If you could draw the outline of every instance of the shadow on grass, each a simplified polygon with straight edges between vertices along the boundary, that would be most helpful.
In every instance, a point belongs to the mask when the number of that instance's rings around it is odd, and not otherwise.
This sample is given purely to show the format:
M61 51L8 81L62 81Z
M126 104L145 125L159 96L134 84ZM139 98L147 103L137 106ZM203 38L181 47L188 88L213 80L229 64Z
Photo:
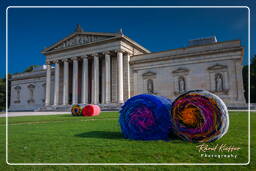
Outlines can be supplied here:
M85 138L95 138L110 139L124 139L122 134L119 132L102 131L90 131L92 132L87 132L75 135L75 136Z

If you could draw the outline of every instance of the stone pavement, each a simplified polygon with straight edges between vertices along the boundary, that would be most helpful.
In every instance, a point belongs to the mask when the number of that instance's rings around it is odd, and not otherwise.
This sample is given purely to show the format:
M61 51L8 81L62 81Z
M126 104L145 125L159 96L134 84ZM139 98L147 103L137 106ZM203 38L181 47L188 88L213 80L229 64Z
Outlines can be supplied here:
M66 114L70 114L70 112L58 112L54 111L48 112L29 112L23 111L25 112L8 112L8 117L24 116L31 116L46 115L51 115ZM4 112L2 113L0 113L0 117L5 117L6 115L6 113Z
M47 115L51 115L66 114L72 114L69 112L58 112L54 111L44 112L29 112L23 111L25 112L8 112L8 117L24 116L34 116ZM0 112L0 117L6 117L6 113L4 112ZM118 112L116 111L106 111L109 112Z

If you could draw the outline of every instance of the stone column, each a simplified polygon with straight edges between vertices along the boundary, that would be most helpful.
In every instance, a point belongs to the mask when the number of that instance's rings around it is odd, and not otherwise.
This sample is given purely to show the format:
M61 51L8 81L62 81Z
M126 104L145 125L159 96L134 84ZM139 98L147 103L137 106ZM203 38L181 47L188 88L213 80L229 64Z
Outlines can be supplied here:
M83 62L82 77L82 102L83 104L87 104L88 102L88 60L87 56L84 56L83 58Z
M54 97L54 105L58 105L59 103L59 84L60 70L60 66L59 61L56 61L55 66L55 82Z
M118 52L117 50L117 59L118 75L118 103L123 103L123 52L119 50Z
M73 87L72 92L72 104L77 104L78 102L78 59L77 57L72 59L73 61L73 84L71 85L73 85L72 89Z
M68 105L69 101L69 64L68 59L65 59L64 62L64 73L63 88L63 105Z
M94 104L98 104L99 102L99 58L98 54L93 55L94 57L94 85L93 83L94 89L93 87L94 92L94 96L93 100Z
M126 53L126 57L127 63L126 62L127 67L126 65L127 71L126 70L127 74L127 83L126 81L127 87L127 97L129 100L130 96L130 63L129 65L130 59L130 54L128 53Z
M51 67L50 63L48 63L46 64L47 68L46 81L46 89L45 102L45 106L49 106L50 104L50 99L51 85Z
M138 72L139 71L135 70L133 72L133 80L134 78L133 83L133 87L134 85L133 89L134 87L134 95L133 93L134 96L138 94Z
M100 68L101 66L102 70L101 68L101 74L100 72L101 76L101 104L105 104L105 93L106 95L105 90L106 90L105 85L105 74L106 76L105 71L105 58L101 58L100 60L102 61L101 64Z
M111 77L111 72L110 68L111 68L110 58L110 54L111 53L107 52L105 54L105 89L106 87L105 94L105 100L106 104L109 104L111 101L111 80L110 75Z
M237 60L235 61L236 65L236 69L237 85L237 90L238 98L237 100L241 103L245 104L245 100L244 93L243 84L242 69L242 64L240 60ZM226 81L227 83L227 80Z

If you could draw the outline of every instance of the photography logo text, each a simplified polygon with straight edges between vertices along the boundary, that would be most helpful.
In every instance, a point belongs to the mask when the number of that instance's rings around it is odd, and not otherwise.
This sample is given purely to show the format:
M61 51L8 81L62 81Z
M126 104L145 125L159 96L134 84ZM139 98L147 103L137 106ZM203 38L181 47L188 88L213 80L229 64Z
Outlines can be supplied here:
M235 160L238 156L236 152L242 149L239 147L233 146L235 145L221 144L210 145L206 144L199 144L201 145L197 145L196 147L198 151L199 153L200 151L200 157L209 158L235 158Z

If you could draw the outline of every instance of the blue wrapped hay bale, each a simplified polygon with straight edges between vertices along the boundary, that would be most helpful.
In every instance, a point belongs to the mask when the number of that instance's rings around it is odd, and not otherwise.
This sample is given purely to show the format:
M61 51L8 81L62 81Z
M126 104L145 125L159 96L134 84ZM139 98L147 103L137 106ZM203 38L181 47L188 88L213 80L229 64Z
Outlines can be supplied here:
M170 113L172 101L165 97L147 94L142 94L133 97L129 99L125 102L121 108L119 121L121 128L121 130L125 138L136 140L167 140L169 135L171 123L170 122Z

